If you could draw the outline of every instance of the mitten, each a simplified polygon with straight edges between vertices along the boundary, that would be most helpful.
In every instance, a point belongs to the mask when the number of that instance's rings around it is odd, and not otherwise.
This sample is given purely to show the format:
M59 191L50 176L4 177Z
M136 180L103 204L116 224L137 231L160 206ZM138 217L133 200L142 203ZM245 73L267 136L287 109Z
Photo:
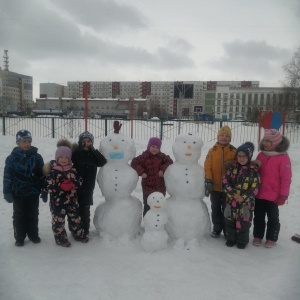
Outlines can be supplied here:
M75 185L72 181L68 179L64 179L60 184L60 186L61 190L65 191L69 191L75 189Z
M41 195L41 197L44 203L48 202L47 201L48 195L48 193L44 193L44 191Z
M13 201L13 197L12 193L4 193L4 198L8 203L12 203Z
M205 196L208 197L209 197L210 194L212 190L212 181L210 180L206 180L205 183Z
M279 206L280 206L284 205L286 201L288 198L289 197L280 195L275 201L275 203Z

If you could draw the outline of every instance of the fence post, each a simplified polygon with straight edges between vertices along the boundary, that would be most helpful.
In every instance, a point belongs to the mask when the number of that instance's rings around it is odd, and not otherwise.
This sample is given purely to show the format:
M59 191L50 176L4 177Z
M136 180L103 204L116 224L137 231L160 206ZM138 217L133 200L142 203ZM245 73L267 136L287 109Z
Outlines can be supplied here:
M163 125L163 120L161 120L160 123L160 138L162 141L163 137L163 129L164 123Z
M107 121L109 120L105 119L105 136L107 136L108 132L107 124L108 122Z
M5 135L5 130L6 132L5 125L5 116L3 116L2 121L2 134Z
M52 126L51 125L52 129L52 138L55 138L55 125L54 118L51 118L51 122Z

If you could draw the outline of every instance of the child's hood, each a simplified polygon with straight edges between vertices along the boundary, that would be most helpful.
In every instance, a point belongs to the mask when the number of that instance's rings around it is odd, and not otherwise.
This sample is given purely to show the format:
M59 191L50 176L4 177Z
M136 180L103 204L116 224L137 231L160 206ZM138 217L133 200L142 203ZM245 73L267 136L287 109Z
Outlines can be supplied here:
M44 176L48 176L52 170L53 168L53 167L57 166L57 164L55 160L52 160L50 161L45 164L44 164L43 168L43 172Z

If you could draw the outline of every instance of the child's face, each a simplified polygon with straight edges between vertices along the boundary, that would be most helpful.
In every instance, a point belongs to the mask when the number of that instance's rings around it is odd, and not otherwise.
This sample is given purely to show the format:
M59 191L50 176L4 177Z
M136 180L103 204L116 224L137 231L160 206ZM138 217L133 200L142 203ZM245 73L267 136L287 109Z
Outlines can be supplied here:
M222 145L226 145L229 144L231 139L230 136L229 136L225 134L221 135L218 137L218 143Z
M62 156L58 158L57 163L62 166L67 166L69 163L69 158L66 156Z
M272 148L272 142L269 140L265 139L264 138L262 142L264 150L266 151L270 151Z
M92 144L92 141L88 138L84 138L82 141L82 145L84 149L88 149Z
M156 145L152 145L149 149L150 153L154 155L155 155L160 151L158 147Z
M248 161L248 158L246 154L244 153L246 152L240 151L237 154L237 160L240 165L246 165Z
M30 146L31 148L31 143L33 143L29 140L25 139L21 141L20 140L19 147L22 151L26 151L29 150Z

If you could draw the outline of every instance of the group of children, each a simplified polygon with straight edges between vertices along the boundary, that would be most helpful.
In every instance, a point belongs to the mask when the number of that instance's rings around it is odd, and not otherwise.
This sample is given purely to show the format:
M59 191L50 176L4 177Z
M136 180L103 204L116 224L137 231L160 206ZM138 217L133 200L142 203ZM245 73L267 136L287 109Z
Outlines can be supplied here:
M206 196L210 195L213 229L211 236L217 238L223 232L226 239L226 246L231 247L235 245L240 249L244 249L249 242L249 235L252 219L254 214L253 246L260 246L265 235L266 240L264 246L269 249L276 245L280 229L279 212L278 206L284 205L289 195L292 175L291 162L287 152L289 145L288 139L280 134L277 129L266 129L259 147L260 151L255 161L252 161L254 146L250 141L236 148L230 144L231 138L231 130L226 124L218 132L216 144L209 150L204 164L205 170ZM266 225L266 214L268 221Z
M265 215L268 218L265 247L272 248L278 239L280 228L278 206L283 205L288 198L292 175L290 158L286 152L289 146L288 140L277 130L273 129L265 130L265 134L260 144L260 151L256 160L252 161L254 146L250 141L236 148L231 145L231 130L226 124L218 131L216 144L209 150L204 164L205 172L205 188L206 196L210 195L213 230L210 236L218 238L223 230L228 248L236 245L240 249L244 249L249 242L249 236L252 219L254 214L253 245L260 246L264 237L266 228ZM16 136L17 146L7 158L5 163L3 188L4 198L8 203L13 203L13 221L15 241L15 246L23 246L26 235L34 243L40 243L38 232L39 194L45 203L50 195L50 208L52 219L52 228L55 240L58 245L65 247L71 246L65 228L65 218L67 215L69 229L75 240L85 243L89 241L90 207L93 203L93 197L97 168L104 166L107 161L103 155L93 147L94 137L90 132L83 132L79 137L78 144L72 144L66 140L60 140L57 144L55 159L44 165L43 159L35 147L31 146L32 138L30 132L21 129ZM131 165L142 179L143 199L144 207L143 216L150 210L146 200L152 192L160 192L166 195L166 188L163 176L166 170L173 162L169 156L161 152L161 142L159 138L154 137L149 140L146 151L132 160Z

